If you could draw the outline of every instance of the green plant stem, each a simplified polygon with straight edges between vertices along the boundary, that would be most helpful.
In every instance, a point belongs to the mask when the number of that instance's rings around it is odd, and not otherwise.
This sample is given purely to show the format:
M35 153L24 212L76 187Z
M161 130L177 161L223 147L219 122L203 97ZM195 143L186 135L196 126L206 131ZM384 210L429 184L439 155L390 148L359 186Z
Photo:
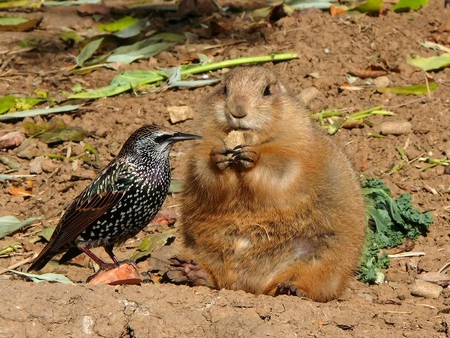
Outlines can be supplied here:
M196 74L206 72L223 68L233 67L253 63L259 63L280 61L284 61L293 59L298 57L298 54L288 53L284 54L272 54L263 56L247 57L239 58L201 65L181 70L181 75Z

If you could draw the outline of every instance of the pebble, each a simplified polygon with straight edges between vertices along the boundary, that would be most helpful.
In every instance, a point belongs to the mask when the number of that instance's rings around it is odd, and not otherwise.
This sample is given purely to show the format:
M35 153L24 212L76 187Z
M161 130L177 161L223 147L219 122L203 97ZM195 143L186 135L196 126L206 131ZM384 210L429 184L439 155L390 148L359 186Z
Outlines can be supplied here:
M182 122L188 119L193 119L194 115L193 111L192 110L189 106L169 106L171 107L167 107L167 109L169 113L171 123L174 124L180 122Z

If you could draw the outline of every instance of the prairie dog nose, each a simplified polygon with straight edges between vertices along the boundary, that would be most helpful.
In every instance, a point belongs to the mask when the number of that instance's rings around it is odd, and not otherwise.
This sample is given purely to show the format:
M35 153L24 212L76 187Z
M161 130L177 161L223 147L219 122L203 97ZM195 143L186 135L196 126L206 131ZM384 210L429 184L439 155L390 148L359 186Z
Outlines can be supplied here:
M247 117L247 109L246 109L244 104L240 103L236 103L236 104L230 107L230 112L233 117L238 118L244 118L246 115Z

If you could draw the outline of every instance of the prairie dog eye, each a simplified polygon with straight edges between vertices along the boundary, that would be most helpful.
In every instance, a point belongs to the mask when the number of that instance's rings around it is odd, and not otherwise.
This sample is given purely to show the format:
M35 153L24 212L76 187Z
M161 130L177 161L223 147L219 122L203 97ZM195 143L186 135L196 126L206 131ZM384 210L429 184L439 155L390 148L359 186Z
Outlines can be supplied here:
M263 94L265 96L269 96L271 94L270 89L270 85L269 85L265 87Z
M228 94L228 89L226 85L224 87L223 94L226 95Z

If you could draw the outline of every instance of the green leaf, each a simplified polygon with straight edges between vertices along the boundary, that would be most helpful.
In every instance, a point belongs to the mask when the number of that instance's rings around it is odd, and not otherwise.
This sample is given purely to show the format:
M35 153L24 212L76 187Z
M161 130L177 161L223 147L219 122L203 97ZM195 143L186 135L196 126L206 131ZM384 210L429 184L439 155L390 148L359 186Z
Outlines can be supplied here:
M437 88L437 84L432 82L431 84L430 82L428 87L425 84L421 85L406 86L400 87L395 87L377 88L376 90L381 93L388 93L400 95L419 95L428 94L428 88L430 92L435 90Z
M15 97L12 95L6 95L8 96L1 97L0 100L0 114L2 114L6 112L15 107Z
M144 20L140 20L134 24L128 27L118 31L112 35L123 39L134 37L140 34L142 29L143 29L148 25L150 24L148 22L145 18Z
M17 270L7 270L15 274L21 275L26 277L32 280L33 282L38 283L46 281L51 282L56 282L66 284L75 285L75 283L74 283L65 276L60 274L49 273L41 274L34 274L16 271Z
M25 22L30 21L26 18L18 17L0 17L0 26L13 26L18 25Z
M423 6L428 5L428 0L399 0L397 4L391 7L390 10L397 12L402 12L409 11L410 9L414 10L418 10Z
M65 31L60 33L60 39L64 41L65 42L73 41L76 44L81 42L85 39L83 37L76 32L74 31Z
M169 43L152 43L152 40L147 39L130 46L125 46L117 48L107 59L106 62L119 62L124 64L128 64L136 60L156 55L161 52L173 46L173 44Z
M127 28L132 25L133 25L139 21L139 19L131 17L132 16L126 16L114 22L105 24L98 25L98 29L101 30L105 31L114 32Z
M41 219L39 218L29 218L25 220L21 221L15 217L13 216L2 216L4 217L0 217L0 239L22 228L23 227L28 225Z
M177 231L177 229L171 229L161 233L153 234L144 238L139 246L133 254L131 255L130 260L136 261L142 258L149 256L156 249L163 246L167 243L169 239L174 238Z
M52 235L55 229L54 227L49 227L47 228L46 228L37 233L36 236L40 237L44 239L48 242L49 242Z
M45 115L55 113L61 113L70 111L78 109L82 105L66 105L64 106L56 107L45 109L38 109L19 112L11 113L0 115L0 121L4 121L8 120L21 118L30 117L41 115Z
M408 63L425 71L442 69L450 66L450 53L446 53L439 56L435 56L426 58L418 56L414 56L408 55L407 58L407 63Z
M92 56L100 46L103 41L103 37L95 40L88 43L82 50L77 57L77 66L82 67L85 62L90 58L92 57Z
M379 14L382 8L382 0L368 0L367 2L353 8L349 9L349 13L351 11L356 11L362 13L366 13L375 15Z

